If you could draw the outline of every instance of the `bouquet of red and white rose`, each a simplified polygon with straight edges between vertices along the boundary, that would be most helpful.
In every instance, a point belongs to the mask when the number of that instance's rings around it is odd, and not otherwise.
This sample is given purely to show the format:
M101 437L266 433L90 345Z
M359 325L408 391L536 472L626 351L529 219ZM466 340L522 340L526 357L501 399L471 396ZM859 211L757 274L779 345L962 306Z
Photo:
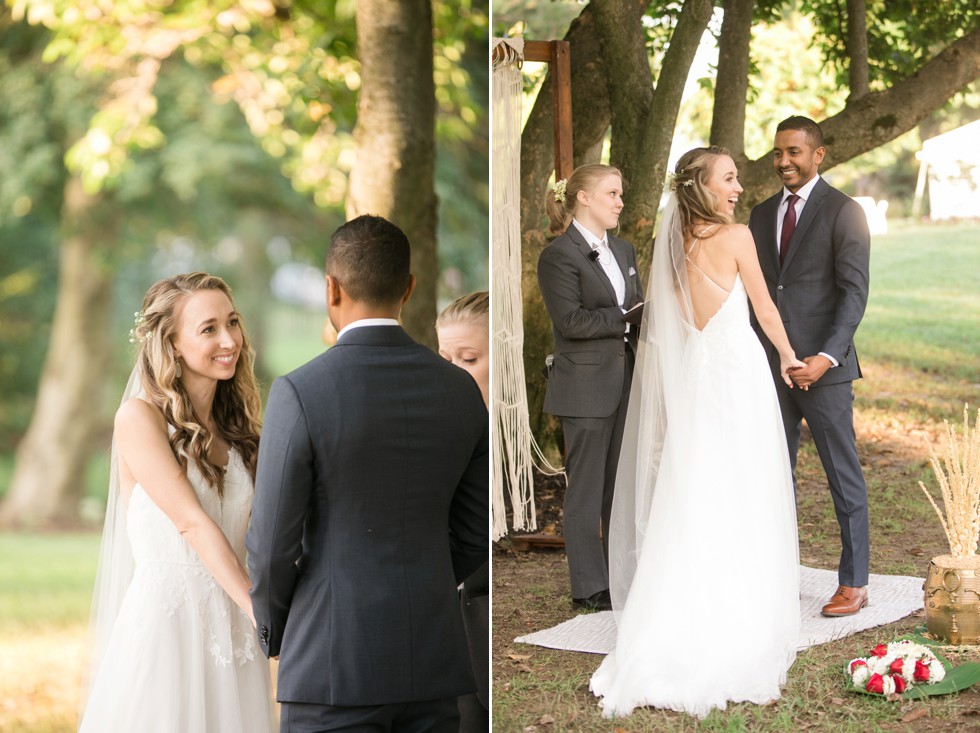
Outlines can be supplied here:
M854 688L874 694L887 695L894 693L901 694L914 685L921 684L933 684L942 681L946 675L946 668L938 656L925 645L916 643L909 639L905 639L885 644L880 644L871 650L869 657L853 659L846 668Z

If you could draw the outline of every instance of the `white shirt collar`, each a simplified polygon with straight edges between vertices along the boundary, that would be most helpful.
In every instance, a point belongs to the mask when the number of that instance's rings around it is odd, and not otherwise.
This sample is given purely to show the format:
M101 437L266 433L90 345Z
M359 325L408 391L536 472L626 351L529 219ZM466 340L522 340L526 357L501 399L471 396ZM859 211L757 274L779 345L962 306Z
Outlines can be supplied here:
M344 334L356 328L371 326L400 326L399 322L395 319L385 318L368 318L355 321L346 325L337 335L338 342Z
M804 203L808 200L813 189L820 179L819 172L814 177L798 190L794 193L802 199ZM792 193L785 186L782 190L782 197L780 203L781 206Z
M585 239L587 244L594 249L598 246L609 246L606 237L598 238L575 218L573 218L572 223L583 236Z

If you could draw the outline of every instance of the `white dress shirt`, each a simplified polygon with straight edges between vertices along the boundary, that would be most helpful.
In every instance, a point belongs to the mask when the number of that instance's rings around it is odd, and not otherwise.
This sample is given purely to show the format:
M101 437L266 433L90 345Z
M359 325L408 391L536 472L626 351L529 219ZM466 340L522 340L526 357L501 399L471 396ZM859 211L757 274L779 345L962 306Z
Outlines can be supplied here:
M356 328L370 326L400 326L399 322L395 319L385 318L368 318L355 321L348 324L337 334L337 341L347 332Z
M612 284L616 297L618 307L623 308L626 290L625 278L610 248L606 237L599 238L573 218L572 222L585 239L588 245L594 250L599 252L598 262Z

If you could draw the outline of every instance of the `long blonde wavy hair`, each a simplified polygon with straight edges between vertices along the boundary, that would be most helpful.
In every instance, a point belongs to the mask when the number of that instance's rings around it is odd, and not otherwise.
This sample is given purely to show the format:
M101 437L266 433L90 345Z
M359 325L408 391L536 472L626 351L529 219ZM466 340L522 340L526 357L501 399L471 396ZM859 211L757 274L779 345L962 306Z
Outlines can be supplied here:
M186 471L188 457L193 458L205 479L222 496L224 485L224 469L210 460L209 453L214 437L197 414L178 374L178 364L173 345L184 300L196 291L220 290L232 301L232 289L220 278L200 271L159 280L151 286L144 297L141 319L134 330L134 339L138 345L137 360L145 396L163 413L167 422L175 428L169 439L172 450L182 468ZM261 423L260 417L261 400L253 369L254 355L243 321L240 320L242 346L233 378L218 382L212 408L214 422L224 439L237 450L254 481Z
M732 218L726 214L719 212L719 198L707 188L706 183L711 174L715 162L719 156L730 155L728 150L719 146L695 148L685 153L678 159L670 186L677 196L678 210L681 220L682 231L686 239L693 236L694 227L700 223L710 223L727 224L732 222Z

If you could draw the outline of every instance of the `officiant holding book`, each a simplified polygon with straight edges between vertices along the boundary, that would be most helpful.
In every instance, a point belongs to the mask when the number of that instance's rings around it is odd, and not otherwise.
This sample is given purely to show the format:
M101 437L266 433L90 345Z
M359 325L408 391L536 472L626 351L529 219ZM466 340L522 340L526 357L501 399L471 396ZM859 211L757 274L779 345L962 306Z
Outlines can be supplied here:
M578 167L567 180L559 180L548 196L548 211L554 240L543 250L538 263L538 283L553 325L555 348L548 374L544 411L559 418L564 432L567 483L563 509L563 529L570 576L573 608L600 610L610 608L608 572L608 526L635 356L637 328L624 318L624 313L644 301L643 285L637 273L636 253L631 243L607 233L617 229L623 205L623 179L618 169L607 165L591 164Z

